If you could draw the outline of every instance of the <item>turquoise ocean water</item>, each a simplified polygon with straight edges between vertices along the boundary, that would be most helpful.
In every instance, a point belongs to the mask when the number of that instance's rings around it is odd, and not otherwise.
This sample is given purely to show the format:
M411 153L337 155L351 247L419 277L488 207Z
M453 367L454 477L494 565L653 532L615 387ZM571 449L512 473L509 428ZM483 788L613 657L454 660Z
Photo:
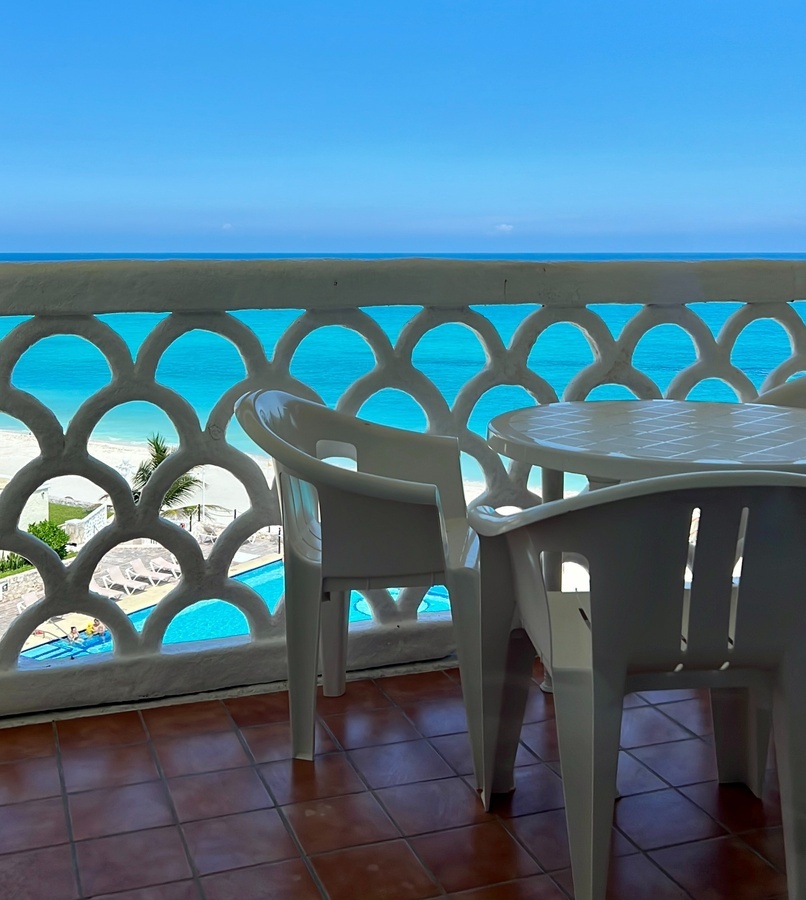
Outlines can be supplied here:
M54 336L42 341L25 353L13 372L14 384L42 399L65 426L82 401L109 381L110 373L102 354L90 344L76 337ZM234 346L224 339L206 332L193 332L176 341L164 355L157 372L158 381L182 394L197 409L203 424L217 398L244 375L244 366ZM334 404L345 389L374 364L369 346L355 333L333 325L307 337L294 357L291 373L317 390L328 404ZM418 345L413 360L452 403L460 387L484 365L484 352L473 332L459 325L444 325L427 335ZM559 396L573 375L593 360L590 349L579 329L569 325L554 325L538 339L529 359L533 368L553 385ZM634 362L664 389L674 375L696 358L690 337L675 325L658 326L638 344ZM738 341L732 359L759 386L766 375L790 353L789 339L777 322L759 321L745 329ZM147 403L128 403L103 417L94 434L94 438L139 443L156 430L175 440L175 431L162 411ZM368 419L420 431L427 425L421 407L399 391L385 390L368 401L359 413ZM533 400L518 387L497 387L481 398L470 418L470 428L483 435L490 417L503 409L529 405ZM301 311L271 310L233 313L257 333L270 358L278 338ZM134 354L162 316L155 314L114 314L100 317L122 336ZM519 255L510 257L456 254L453 258L550 260L567 259L698 259L697 255ZM179 255L0 254L0 263L113 258L175 258ZM524 315L524 306L493 306L482 309L507 343ZM416 307L367 309L394 341ZM690 305L716 334L738 303L699 304ZM639 306L594 306L616 336ZM694 389L691 399L734 400L732 389L718 381L706 381ZM591 399L613 399L632 396L619 386L602 386L591 395ZM256 449L234 422L228 437L235 446L253 453ZM0 317L0 338L25 319L18 317ZM0 413L0 429L24 429L22 422ZM260 258L256 256L180 255L184 258ZM795 305L802 316L806 311L806 303ZM355 255L347 258L381 258ZM798 258L795 254L775 258Z

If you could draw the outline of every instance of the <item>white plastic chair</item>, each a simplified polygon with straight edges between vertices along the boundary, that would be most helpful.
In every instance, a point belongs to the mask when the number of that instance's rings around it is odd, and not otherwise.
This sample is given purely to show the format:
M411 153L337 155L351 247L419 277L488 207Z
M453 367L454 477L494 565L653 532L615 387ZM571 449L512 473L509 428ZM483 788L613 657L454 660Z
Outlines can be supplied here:
M481 712L469 713L481 699L479 664L480 635L479 594L475 536L468 528L457 441L453 438L427 435L376 425L283 392L267 391L248 394L237 403L236 416L247 434L273 458L280 495L285 543L285 608L293 756L312 759L314 748L314 723L320 619L324 695L333 696L344 691L350 590L444 584L448 587L468 721L480 722ZM322 461L334 457L354 459L356 471ZM478 732L470 732L477 775L480 771Z
M771 719L776 743L790 898L806 897L806 602L806 476L751 471L674 476L622 484L504 517L485 507L471 513L471 523L481 535L481 565L486 589L498 589L502 603L512 590L525 630L551 670L575 892L577 900L603 900L606 890L623 696L631 691L710 687L719 781L743 781L757 795L761 794ZM481 668L486 686L501 693L487 711L493 718L484 733L486 778L494 791L511 788L513 759L523 718L525 660L532 650L527 641L509 643L502 628L486 637ZM546 592L541 574L540 553L569 550L584 554L590 566L591 594ZM685 576L693 511L701 511L689 583ZM740 574L734 577L739 547L743 547Z

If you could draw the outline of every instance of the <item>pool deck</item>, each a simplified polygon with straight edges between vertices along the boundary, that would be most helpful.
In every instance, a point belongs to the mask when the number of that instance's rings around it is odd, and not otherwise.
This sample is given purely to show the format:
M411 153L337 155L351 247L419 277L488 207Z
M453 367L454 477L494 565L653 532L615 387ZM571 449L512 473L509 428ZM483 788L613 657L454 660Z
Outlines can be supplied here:
M281 559L281 555L277 552L277 538L260 535L252 542L245 542L235 555L236 562L231 565L229 575L234 576ZM159 545L151 542L133 541L118 546L104 558L96 571L101 574L110 566L120 566L124 571L135 559L140 558L149 568L152 558L168 556L165 549ZM60 617L56 621L49 619L42 623L43 634L32 634L23 645L24 651L66 636L74 624L80 633L84 633L89 620L85 613L71 613ZM123 596L117 603L120 609L128 615L156 604L173 589L178 580L172 579L167 582L153 586L148 586L145 590ZM10 609L0 619L0 631L4 632L17 614L16 607L9 604ZM200 545L206 557L214 544L207 543Z

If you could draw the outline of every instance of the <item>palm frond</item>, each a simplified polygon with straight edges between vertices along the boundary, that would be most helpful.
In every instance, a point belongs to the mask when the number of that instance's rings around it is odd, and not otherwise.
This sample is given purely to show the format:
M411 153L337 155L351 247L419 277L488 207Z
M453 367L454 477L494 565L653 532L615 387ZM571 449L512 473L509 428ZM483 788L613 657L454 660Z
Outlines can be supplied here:
M175 450L169 447L164 437L157 432L147 437L148 457L140 463L132 479L132 491L135 501L139 501L140 494L160 464L166 460ZM200 479L194 476L192 471L179 476L167 490L162 501L162 509L177 507L191 496L202 483Z
M163 501L163 507L171 508L179 505L190 498L201 485L201 480L188 473L179 477L169 488L166 492Z
M138 493L143 489L153 473L154 467L149 459L140 463L132 479L132 490Z

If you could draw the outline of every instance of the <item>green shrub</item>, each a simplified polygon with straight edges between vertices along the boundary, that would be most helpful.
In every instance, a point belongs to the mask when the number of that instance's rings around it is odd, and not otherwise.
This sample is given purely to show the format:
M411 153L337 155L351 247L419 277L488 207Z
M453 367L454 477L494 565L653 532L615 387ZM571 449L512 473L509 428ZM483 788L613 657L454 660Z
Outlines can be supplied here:
M0 573L10 573L30 565L27 560L18 554L11 552L0 557Z
M28 532L38 538L50 547L63 559L67 556L67 545L69 541L69 535L60 527L46 520L32 524L28 528Z

